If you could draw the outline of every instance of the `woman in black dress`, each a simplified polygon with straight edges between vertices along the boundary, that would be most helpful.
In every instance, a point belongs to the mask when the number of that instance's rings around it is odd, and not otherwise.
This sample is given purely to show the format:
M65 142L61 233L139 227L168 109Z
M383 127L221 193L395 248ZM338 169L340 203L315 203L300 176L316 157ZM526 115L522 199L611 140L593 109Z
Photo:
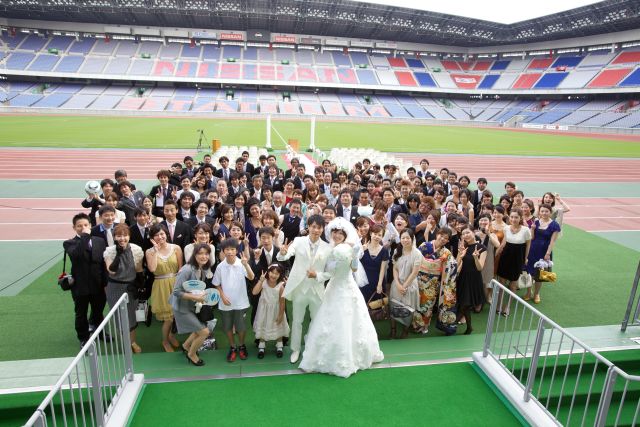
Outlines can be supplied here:
M473 330L471 322L471 310L475 307L481 305L485 302L485 298L483 288L482 270L486 259L486 247L477 241L475 235L471 226L466 226L461 232L461 242L457 257L458 269L457 284L458 321L464 316L467 325L465 335L471 334Z

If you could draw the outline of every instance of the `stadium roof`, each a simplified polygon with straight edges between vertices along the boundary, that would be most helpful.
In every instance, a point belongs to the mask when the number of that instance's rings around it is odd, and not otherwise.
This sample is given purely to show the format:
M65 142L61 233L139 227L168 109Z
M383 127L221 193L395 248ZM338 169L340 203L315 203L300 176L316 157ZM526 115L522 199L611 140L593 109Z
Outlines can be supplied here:
M0 0L0 16L8 18L54 21L103 23L107 24L229 30L267 30L272 32L410 42L468 47L474 47L528 43L609 33L640 28L640 0L608 0L558 13L508 25L495 22L400 7L343 0L158 0ZM512 7L518 7L515 2L504 2Z

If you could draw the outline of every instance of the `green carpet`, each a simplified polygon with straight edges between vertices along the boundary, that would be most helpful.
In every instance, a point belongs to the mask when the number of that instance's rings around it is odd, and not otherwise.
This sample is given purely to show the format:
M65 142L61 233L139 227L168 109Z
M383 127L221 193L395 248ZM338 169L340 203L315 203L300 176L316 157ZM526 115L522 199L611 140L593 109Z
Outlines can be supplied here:
M640 144L631 142L606 139L464 127L423 125L400 123L327 122L319 121L316 126L315 145L324 150L336 147L372 148L387 151L391 140L394 151L423 152L426 145L430 153L462 153L479 154L494 153L522 155L578 156L627 157L640 157ZM253 145L265 139L266 120L236 120L189 118L152 118L73 116L28 116L0 116L0 146L23 147L27 146L101 148L107 147L132 148L194 148L197 143L196 129L204 129L208 139L220 139L223 145ZM308 119L297 121L273 120L272 125L285 140L298 139L301 149L309 146L310 124ZM283 142L276 133L272 130L272 143L274 148L283 148ZM447 144L433 143L443 141Z
M366 370L346 379L320 374L265 377L146 385L130 426L196 426L208 423L219 425L257 425L262 426L279 425L283 426L296 425L331 426L340 425L383 425L387 426L434 425L467 426L485 424L490 413L492 426L516 426L521 424L475 372L469 363L430 366Z
M536 306L552 319L564 327L616 324L621 321L637 264L638 252L632 250L597 236L566 225L563 236L558 243L555 253L556 269L559 279L556 284L545 285L542 291L543 302ZM73 326L74 319L71 295L60 290L55 282L61 268L58 263L18 295L10 297L0 297L0 321L3 326L0 330L0 361L74 356L79 349ZM138 341L145 352L160 352L160 325L155 321L151 328L141 325L138 329ZM473 316L474 328L480 335L485 329L488 310ZM389 327L387 322L379 322L375 325L382 340L387 338ZM222 347L226 346L227 342L218 329L216 336ZM436 329L423 338L441 335ZM250 332L246 341L251 342L253 338Z

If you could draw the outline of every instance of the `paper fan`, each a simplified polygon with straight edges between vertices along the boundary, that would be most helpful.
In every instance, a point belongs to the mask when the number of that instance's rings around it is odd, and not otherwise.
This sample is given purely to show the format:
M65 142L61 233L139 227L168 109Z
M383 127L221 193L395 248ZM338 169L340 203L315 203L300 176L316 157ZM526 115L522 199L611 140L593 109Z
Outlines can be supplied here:
M209 288L204 291L205 296L205 300L203 304L211 306L217 305L220 300L220 295L218 290L213 288Z
M183 283L182 285L184 290L188 292L201 291L205 290L206 286L206 285L203 281L197 280L189 280L184 282Z

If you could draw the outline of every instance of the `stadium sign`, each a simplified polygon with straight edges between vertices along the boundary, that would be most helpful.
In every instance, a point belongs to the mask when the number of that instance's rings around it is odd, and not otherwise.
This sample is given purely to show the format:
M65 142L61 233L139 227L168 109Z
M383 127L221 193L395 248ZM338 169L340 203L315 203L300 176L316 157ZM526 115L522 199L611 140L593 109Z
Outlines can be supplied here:
M221 33L220 36L220 40L227 40L240 41L244 41L244 35L240 33Z
M301 44L320 45L321 43L321 39L317 38L305 37L303 37L299 40Z
M294 36L286 35L275 35L272 41L275 43L287 43L292 44L296 43L296 39Z
M214 40L217 38L217 34L215 32L197 31L193 31L191 35L192 38L203 39L210 39Z

